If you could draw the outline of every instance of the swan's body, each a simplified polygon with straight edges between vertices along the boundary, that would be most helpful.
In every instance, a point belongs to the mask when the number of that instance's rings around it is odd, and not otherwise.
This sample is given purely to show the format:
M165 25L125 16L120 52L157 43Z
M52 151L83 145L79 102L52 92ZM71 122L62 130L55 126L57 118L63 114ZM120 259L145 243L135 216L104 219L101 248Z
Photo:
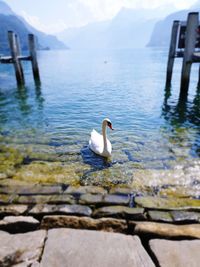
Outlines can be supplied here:
M104 119L102 123L102 135L97 132L97 131L93 129L91 133L91 137L89 141L89 148L95 153L106 158L111 156L112 148L112 146L109 140L107 139L106 134L106 129L107 125L111 129L113 130L111 122L109 119Z

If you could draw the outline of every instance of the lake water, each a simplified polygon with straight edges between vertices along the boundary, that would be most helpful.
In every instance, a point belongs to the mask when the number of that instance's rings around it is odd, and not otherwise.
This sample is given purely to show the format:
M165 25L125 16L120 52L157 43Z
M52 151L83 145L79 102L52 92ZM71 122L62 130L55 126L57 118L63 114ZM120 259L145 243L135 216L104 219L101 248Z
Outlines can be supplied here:
M193 66L188 98L182 100L179 95L181 60L176 58L171 90L165 88L165 81L167 58L168 51L164 49L154 49L147 48L135 50L95 51L43 51L38 53L38 58L42 83L40 87L34 85L30 63L24 63L26 84L25 88L16 88L13 65L0 65L0 138L2 147L1 152L5 161L5 147L15 149L24 158L16 164L12 162L10 172L6 171L0 175L2 179L12 178L17 180L41 182L66 183L86 185L100 185L108 187L115 185L128 185L138 192L164 195L175 194L183 196L190 195L200 197L200 91L197 90L198 68L197 64ZM106 161L92 153L87 147L90 133L93 128L100 132L102 119L109 116L113 124L114 131L108 131L108 135L113 147L113 154L110 161Z

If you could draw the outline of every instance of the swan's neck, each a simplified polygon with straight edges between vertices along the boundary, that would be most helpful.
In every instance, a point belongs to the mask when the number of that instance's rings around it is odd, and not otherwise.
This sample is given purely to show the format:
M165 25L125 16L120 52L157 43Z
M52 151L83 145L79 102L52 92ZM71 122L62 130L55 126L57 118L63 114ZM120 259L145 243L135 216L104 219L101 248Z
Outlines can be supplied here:
M106 129L106 123L103 123L102 126L102 132L104 147L104 151L107 150L107 142Z

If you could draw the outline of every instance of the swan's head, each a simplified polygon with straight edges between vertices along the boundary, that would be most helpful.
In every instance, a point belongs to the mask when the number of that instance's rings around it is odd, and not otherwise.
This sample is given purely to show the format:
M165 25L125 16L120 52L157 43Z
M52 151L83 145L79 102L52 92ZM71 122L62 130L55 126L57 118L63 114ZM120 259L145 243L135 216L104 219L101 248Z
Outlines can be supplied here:
M108 126L111 130L114 130L112 126L112 121L111 123L110 119L106 118L103 120L104 125L105 123L107 127Z

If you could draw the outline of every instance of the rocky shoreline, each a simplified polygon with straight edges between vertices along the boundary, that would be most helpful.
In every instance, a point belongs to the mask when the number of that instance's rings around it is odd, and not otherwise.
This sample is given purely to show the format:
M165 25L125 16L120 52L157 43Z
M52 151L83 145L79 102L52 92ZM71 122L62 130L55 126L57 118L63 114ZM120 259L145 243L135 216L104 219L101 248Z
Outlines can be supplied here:
M0 241L3 245L0 249L0 266L96 266L109 266L116 261L115 266L198 266L200 259L200 223L200 199L184 198L176 198L153 196L139 196L129 188L114 187L108 191L104 188L92 186L76 187L62 184L58 185L11 185L0 185ZM75 252L80 256L69 256Z

